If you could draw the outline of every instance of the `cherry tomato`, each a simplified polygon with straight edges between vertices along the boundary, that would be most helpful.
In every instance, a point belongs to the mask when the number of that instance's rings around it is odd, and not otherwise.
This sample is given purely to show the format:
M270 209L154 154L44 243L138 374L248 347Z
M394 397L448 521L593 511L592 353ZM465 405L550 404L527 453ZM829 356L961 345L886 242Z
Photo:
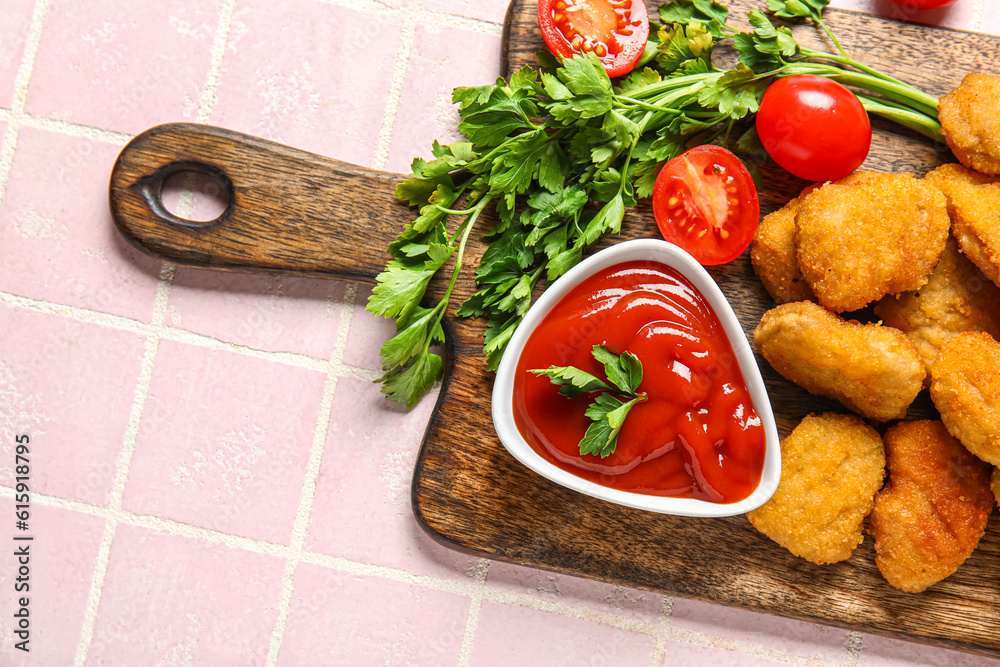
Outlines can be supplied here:
M600 58L609 75L613 77L626 74L632 70L644 51L649 33L649 24L647 10L642 0L538 0L538 17L543 37L550 51L555 55L567 57L586 52L593 52Z
M778 164L791 173L804 179L818 181L836 180L853 172L863 163L869 151L872 134L870 120L859 99L846 87L825 77L813 75L797 75L779 79L770 85L764 94L756 120L756 129L766 151Z
M738 257L748 246L758 227L760 212L757 190L747 169L733 153L719 146L703 145L692 149L666 163L657 177L653 195L654 216L664 238L684 249L703 265L714 265L726 263Z
M898 4L908 9L915 9L919 10L941 8L953 4L956 0L892 0Z

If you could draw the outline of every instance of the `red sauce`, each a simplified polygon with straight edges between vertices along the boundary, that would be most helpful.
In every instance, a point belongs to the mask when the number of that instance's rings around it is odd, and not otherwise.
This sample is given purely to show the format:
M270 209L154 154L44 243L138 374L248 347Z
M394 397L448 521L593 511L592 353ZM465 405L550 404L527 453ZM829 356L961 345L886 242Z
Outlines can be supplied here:
M549 312L527 341L517 365L513 395L515 423L523 437L538 454L560 468L604 486L649 495L693 498L720 503L738 502L750 495L760 482L765 455L765 433L722 325L704 297L681 275L664 264L630 261L599 272L578 285ZM591 421L584 413L595 394L566 399L547 378L527 371L552 366L574 366L604 379L604 368L592 355L593 345L604 344L617 355L629 350L643 363L643 381L637 390L649 399L633 406L621 430L615 452L605 458L579 454L579 443Z

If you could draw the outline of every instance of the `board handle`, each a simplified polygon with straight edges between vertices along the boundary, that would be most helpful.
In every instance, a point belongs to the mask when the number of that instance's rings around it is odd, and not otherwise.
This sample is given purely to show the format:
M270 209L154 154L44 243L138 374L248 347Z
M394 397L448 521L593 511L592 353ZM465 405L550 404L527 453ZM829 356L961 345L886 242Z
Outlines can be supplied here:
M123 235L140 250L165 261L221 270L290 274L372 282L388 260L385 248L416 214L393 195L400 175L372 170L247 135L207 125L179 123L154 127L133 138L118 156L110 178L109 201L114 222ZM198 223L171 215L162 202L163 182L180 171L207 174L228 186L229 200L225 211L215 220Z

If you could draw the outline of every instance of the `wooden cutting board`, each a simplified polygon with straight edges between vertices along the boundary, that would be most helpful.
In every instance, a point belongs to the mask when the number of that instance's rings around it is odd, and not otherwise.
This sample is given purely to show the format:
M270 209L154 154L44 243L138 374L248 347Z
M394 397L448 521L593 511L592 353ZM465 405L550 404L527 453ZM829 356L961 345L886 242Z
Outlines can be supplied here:
M491 376L481 353L484 322L448 318L445 380L414 471L411 502L418 521L432 537L446 546L476 555L632 587L1000 657L1000 522L995 512L976 552L954 575L921 594L904 594L888 586L875 566L871 538L867 538L849 561L820 567L793 556L753 529L743 515L719 520L664 516L613 505L558 487L524 468L508 455L496 437L490 417ZM372 281L387 259L383 250L414 214L392 196L398 175L373 171L218 128L181 124L156 127L137 137L122 152L112 174L109 199L117 226L134 245L164 260L216 269L294 274ZM847 49L865 62L938 95L955 87L967 71L1000 72L1000 39L829 10L826 19ZM170 174L187 170L210 172L231 184L230 208L218 221L196 225L173 218L159 202L160 186ZM922 172L953 159L947 147L878 122L867 169ZM730 265L710 270L737 311L748 336L773 302L760 285L745 255ZM532 63L542 45L532 0L514 0L504 29L503 74ZM809 411L845 411L837 404L809 395L781 378L759 359L783 436ZM783 205L806 184L773 167L761 164L763 213ZM657 236L649 205L628 212L622 236L604 240L604 246L629 238ZM910 412L910 419L936 417L925 391ZM802 27L795 33L801 43L829 49L814 29ZM734 0L729 3L737 26L756 2ZM468 270L457 287L455 304L475 290ZM477 237L470 251L474 262L486 246ZM647 1L652 17L658 4Z

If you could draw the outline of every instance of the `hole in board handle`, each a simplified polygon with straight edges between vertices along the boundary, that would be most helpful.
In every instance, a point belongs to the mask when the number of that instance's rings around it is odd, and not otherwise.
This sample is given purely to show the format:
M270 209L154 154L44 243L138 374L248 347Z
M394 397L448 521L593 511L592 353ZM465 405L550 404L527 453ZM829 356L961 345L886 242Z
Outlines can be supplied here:
M151 176L141 180L139 184L149 207L158 216L175 224L194 227L206 226L221 219L234 203L233 183L224 172L212 166L194 162L177 162L163 167Z

